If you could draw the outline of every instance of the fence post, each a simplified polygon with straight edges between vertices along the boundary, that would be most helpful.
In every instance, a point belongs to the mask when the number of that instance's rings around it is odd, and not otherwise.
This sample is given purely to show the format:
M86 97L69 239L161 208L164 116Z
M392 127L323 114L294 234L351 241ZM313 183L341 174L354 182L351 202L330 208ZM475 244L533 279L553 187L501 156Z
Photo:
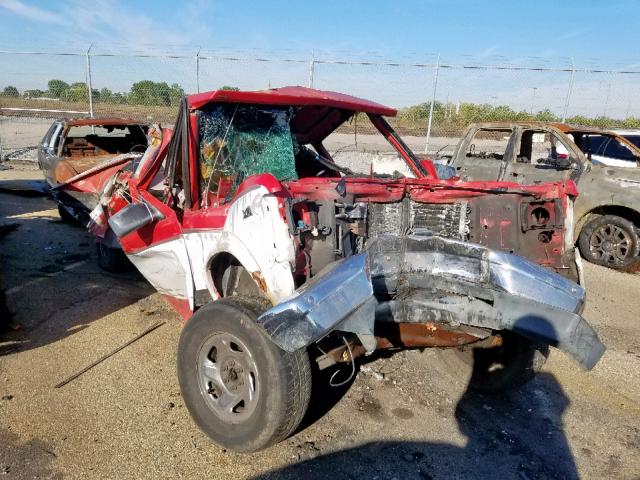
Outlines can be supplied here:
M315 59L312 51L311 54L309 65L309 80L308 84L309 88L313 88L314 82Z
M569 105L573 87L575 70L574 62L572 58L572 64L571 71L570 80L566 96L565 101L561 122L564 123L566 120Z
M90 55L90 51L92 47L91 43L86 53L87 82L88 93L89 109L89 114L92 119L94 116L93 106L92 81L91 68Z
M424 153L428 153L432 126L432 122L435 102L437 90L438 77L440 64L440 54L438 54L437 61L435 68L434 74L433 89L432 98L429 112L427 133Z
M200 93L199 74L199 54L201 50L201 48L199 48L197 52L195 57L196 65L196 93Z

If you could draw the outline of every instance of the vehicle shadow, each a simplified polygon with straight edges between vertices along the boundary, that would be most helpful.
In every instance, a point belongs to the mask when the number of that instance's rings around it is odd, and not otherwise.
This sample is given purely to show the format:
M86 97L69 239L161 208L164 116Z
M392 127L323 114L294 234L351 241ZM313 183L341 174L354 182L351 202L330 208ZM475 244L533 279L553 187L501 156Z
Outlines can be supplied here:
M571 402L553 374L543 371L521 388L497 395L482 395L467 385L456 405L454 416L459 431L466 439L464 446L441 442L411 441L382 438L378 441L372 442L318 456L254 477L258 479L290 479L404 478L428 479L439 478L469 478L574 479L579 478L574 458L563 427L563 415ZM472 378L471 373L487 369L485 349L473 349L468 378ZM539 331L554 336L553 326L542 317L535 317ZM514 326L516 330L524 325L531 325L532 317L524 317ZM487 374L486 381L501 375L499 370ZM324 406L334 405L340 399L336 396ZM340 396L345 394L350 382L339 391ZM451 373L462 373L453 368ZM424 432L427 438L434 435Z
M50 189L45 180L33 179L24 180L20 179L18 180L0 180L0 193L6 193L18 196L30 198L45 197L50 197Z
M339 363L323 370L319 369L315 358L323 352L315 351L312 346L309 352L312 371L312 392L323 392L318 395L313 393L306 413L300 425L295 431L299 432L311 426L325 416L348 392L355 381L362 366L383 358L389 358L400 350L376 350L369 356L356 358L353 363Z
M255 479L352 479L356 478L403 479L472 478L486 479L505 478L534 479L575 479L579 477L571 450L563 430L562 415L570 403L554 376L544 372L519 392L502 396L484 396L467 388L455 408L455 417L459 430L468 439L463 447L449 443L394 440L381 440L326 454L256 476Z
M0 472L9 479L21 479L36 478L59 479L63 479L63 474L54 470L51 465L55 460L57 456L50 445L37 438L31 439L22 443L17 435L3 428L0 431Z
M0 296L4 303L0 325L0 355L31 349L55 342L80 331L95 321L149 296L155 291L136 270L114 275L103 271L97 266L95 245L89 234L82 228L62 222L55 212L56 204L47 198L37 195L17 195L0 193L0 224L6 234L0 238L0 282L3 290Z

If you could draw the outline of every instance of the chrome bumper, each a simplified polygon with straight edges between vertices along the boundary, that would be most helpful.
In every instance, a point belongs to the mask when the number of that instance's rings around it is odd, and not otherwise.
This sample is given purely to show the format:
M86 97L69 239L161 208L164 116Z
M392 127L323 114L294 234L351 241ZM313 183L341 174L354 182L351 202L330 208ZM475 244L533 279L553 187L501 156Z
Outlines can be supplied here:
M338 262L298 290L295 295L264 313L258 320L277 345L288 351L293 351L315 342L332 331L355 332L369 353L375 349L374 328L375 321L387 321L424 323L429 321L456 326L461 324L497 330L511 330L535 341L555 346L569 354L586 369L593 368L605 350L596 333L581 316L585 300L585 289L553 272L517 256L491 250L477 245L426 234L414 234L402 237L382 236L369 244L367 251Z

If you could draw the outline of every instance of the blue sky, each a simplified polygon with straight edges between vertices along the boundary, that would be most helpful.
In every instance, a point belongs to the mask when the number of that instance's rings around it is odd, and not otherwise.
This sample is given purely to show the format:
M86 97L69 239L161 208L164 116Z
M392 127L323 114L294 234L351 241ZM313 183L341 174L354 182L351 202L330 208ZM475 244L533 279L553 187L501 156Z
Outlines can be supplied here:
M605 63L635 62L640 21L638 1L540 0L535 2L515 1L451 1L413 0L392 2L375 0L361 1L331 0L290 2L279 0L273 1L189 0L178 2L164 0L144 1L104 0L93 1L71 0L47 1L25 0L0 0L0 44L3 48L20 49L27 47L69 48L68 39L75 43L154 44L160 47L249 50L253 49L298 52L318 51L363 53L372 52L390 58L420 57L421 53L441 53L446 57L469 55L482 58L535 56L550 59L574 57L578 63L599 59Z
M483 64L504 63L537 66L568 66L573 58L577 66L640 70L637 42L640 24L639 1L545 0L532 1L377 1L251 1L197 0L173 1L77 0L40 1L32 0L0 0L0 50L83 51L92 43L94 52L171 52L195 54L198 49L252 56L307 58L312 50L318 58L384 60L433 63L439 52L444 61ZM427 99L432 79L431 71L404 72L401 79L392 71L320 67L316 75L321 88L342 89L400 106ZM191 60L118 62L108 59L96 59L97 86L126 90L128 84L144 75L181 83L189 92L195 90ZM218 87L217 83L236 84L244 88L261 88L283 84L307 84L307 65L268 66L205 64L201 67L207 89ZM502 85L501 92L486 94L485 102L503 102L502 97L522 96L519 107L529 109L532 103L553 103L553 109L561 108L568 79L561 75L532 78L514 75L508 88L505 80L488 74L482 81L495 87ZM0 85L21 80L20 88L37 88L54 69L68 80L82 80L84 66L83 59L37 59L0 56L6 72L0 71ZM462 80L447 71L438 95L455 101L474 100L484 92L468 76ZM604 89L612 90L610 78L583 80L590 97L598 97ZM625 109L622 99L629 97L615 83L611 101L617 101L619 109ZM379 92L411 88L397 98ZM634 82L620 79L626 89L637 90ZM469 88L467 97L461 91Z

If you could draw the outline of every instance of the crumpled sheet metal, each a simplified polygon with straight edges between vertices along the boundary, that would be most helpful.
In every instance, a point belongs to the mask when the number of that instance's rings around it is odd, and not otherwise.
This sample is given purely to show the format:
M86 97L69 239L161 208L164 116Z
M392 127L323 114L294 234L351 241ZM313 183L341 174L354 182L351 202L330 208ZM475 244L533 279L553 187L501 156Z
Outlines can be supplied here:
M450 285L454 293L466 294L470 289L472 294L477 289L501 290L515 296L543 302L563 310L581 313L584 306L585 292L584 288L561 276L521 257L489 249L480 245L446 238L422 232L404 236L381 235L367 246L371 256L371 274L376 292L392 295L403 294L410 278L413 282L413 289L424 289ZM487 292L476 292L476 296L484 297L491 294Z
M591 369L601 357L605 349L594 330L580 315L584 307L585 293L583 288L559 275L520 257L488 249L478 245L430 235L422 234L401 237L381 236L369 245L372 280L377 298L392 298L386 302L379 302L376 312L377 321L390 320L398 322L422 322L431 321L455 326L461 324L497 330L508 329L539 342L555 346L569 354L586 369Z
M366 344L368 332L372 335L375 322L423 323L431 322L453 326L466 325L497 330L511 330L535 341L557 347L570 355L584 368L592 369L606 349L592 328L580 315L584 306L585 293L583 288L561 276L516 256L493 251L481 246L422 233L404 236L380 236L369 244L365 252L341 261L330 271L316 277L297 292L295 296L265 312L258 321L281 348L290 351L307 346L334 330L356 333L368 351L372 350Z
M375 300L369 272L369 254L365 252L328 266L310 281L304 285L290 298L269 309L258 318L258 324L262 325L275 343L281 348L287 351L295 351L317 341L333 330L340 330L340 323L348 319L351 326L347 326L344 330L363 335L366 344L368 339L372 339L375 316ZM369 343L370 351L375 350L375 340L373 344Z

